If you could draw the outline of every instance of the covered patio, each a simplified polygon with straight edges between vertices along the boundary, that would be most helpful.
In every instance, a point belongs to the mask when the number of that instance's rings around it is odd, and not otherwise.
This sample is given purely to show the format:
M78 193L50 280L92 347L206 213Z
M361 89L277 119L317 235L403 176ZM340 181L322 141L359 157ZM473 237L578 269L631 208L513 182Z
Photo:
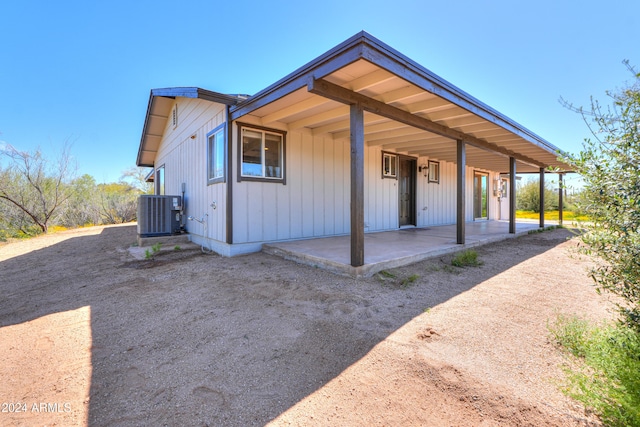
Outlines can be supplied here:
M538 222L517 222L515 233L510 232L510 221L475 221L466 223L466 243L457 244L456 233L456 225L435 226L423 228L405 228L397 230L364 234L364 241L366 249L364 255L364 264L356 267L350 265L351 245L350 235L266 244L262 247L264 252L308 265L320 267L339 274L355 277L368 277L382 270L398 267L461 250L526 234L533 230L539 230Z
M515 191L508 192L509 221L469 222L473 216L467 206L474 189L467 188L467 169L498 172L509 179L515 189L516 173L539 173L542 191L546 172L553 170L561 174L571 168L559 159L560 149L366 33L361 32L315 60L229 110L231 121L249 118L261 126L283 125L288 131L301 130L311 137L327 137L330 141L348 140L350 145L350 235L265 245L265 250L355 276L366 276L382 269L409 263L447 251L453 251L544 226L544 214L540 216L539 225L515 225ZM365 151L372 148L412 157L449 162L456 165L455 225L365 234ZM540 208L544 212L544 198L540 197ZM233 243L233 235L228 232L228 243ZM230 217L233 203L228 203Z

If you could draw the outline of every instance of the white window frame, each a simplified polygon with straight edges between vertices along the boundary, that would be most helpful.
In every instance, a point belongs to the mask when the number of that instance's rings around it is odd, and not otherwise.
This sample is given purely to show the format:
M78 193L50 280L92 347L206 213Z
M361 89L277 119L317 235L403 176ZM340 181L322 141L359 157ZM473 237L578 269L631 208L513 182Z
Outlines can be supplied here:
M226 123L220 125L207 134L207 182L209 185L226 181L227 167L226 159L227 155L226 132ZM222 168L214 167L220 164Z

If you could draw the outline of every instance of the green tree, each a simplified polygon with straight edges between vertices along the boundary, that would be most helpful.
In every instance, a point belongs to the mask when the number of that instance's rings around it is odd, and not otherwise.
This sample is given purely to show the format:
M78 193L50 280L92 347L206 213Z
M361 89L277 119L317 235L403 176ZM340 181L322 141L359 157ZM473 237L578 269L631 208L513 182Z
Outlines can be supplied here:
M584 141L582 151L575 155L568 155L566 159L584 179L581 209L592 219L587 232L582 235L586 252L594 256L598 262L591 273L599 291L604 290L622 297L625 302L618 304L623 322L640 333L640 108L640 75L626 61L625 63L635 79L620 90L606 92L612 104L605 108L593 98L589 111L567 105L581 114L594 136Z
M100 209L101 209L98 187L94 178L91 175L85 174L71 181L70 185L73 190L61 219L62 226L71 227L75 227L89 225L96 225L101 223Z
M516 194L516 209L523 210L532 211L536 213L540 212L540 197L539 178L537 179L530 179L523 182L518 182ZM545 201L545 210L554 210L558 209L558 196L557 191L552 188L555 184L557 188L557 183L548 182L545 178L545 187L544 191Z
M137 215L137 201L140 194L139 190L124 182L119 183L103 184L98 186L101 202L101 208L100 213L102 217L103 223L112 224L129 222L135 220Z
M72 167L69 147L66 143L61 154L53 164L43 156L39 149L32 152L20 151L10 145L5 145L0 151L0 200L19 210L43 233L47 233L50 223L54 221L61 212L61 208L70 196L72 191L67 184L76 170ZM6 162L6 166L2 165Z

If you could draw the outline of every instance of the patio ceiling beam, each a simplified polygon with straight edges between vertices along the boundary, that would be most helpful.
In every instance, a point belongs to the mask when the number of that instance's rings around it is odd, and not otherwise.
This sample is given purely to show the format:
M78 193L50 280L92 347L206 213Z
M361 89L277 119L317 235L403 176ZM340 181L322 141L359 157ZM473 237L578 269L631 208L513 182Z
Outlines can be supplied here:
M383 150L387 150L391 149L400 151L410 149L431 149L435 145L442 145L443 139L443 137L435 134L424 134L413 137L408 136L395 138L382 141L377 141L377 143L370 143L369 146L374 146L381 145ZM449 145L445 144L443 148L452 149Z
M411 86L406 86L386 92L376 97L381 101L386 103L390 103L402 101L424 94L422 90L416 86L410 85Z
M348 118L347 119L334 122L329 124L316 127L312 128L312 133L315 135L319 135L329 133L341 132L340 138L348 138L350 134L349 125L350 122ZM376 124L387 119L382 118L378 116L369 115L365 115L364 123L366 127L371 124Z
M381 83L383 83L393 79L395 76L389 72L383 69L379 69L375 71L355 79L349 83L349 85L353 91L361 91Z
M365 132L365 136L372 135L388 131L399 129L404 127L406 125L393 121L384 121L386 122L371 125L367 126ZM333 132L333 136L335 139L348 138L349 136L349 132L347 129L346 131ZM367 124L366 119L365 121L365 127Z
M262 117L262 124L265 125L278 121L282 119L300 112L301 110L308 109L320 106L331 101L317 97L312 97L303 101L302 101L281 109L275 112Z
M330 121L345 116L349 116L349 107L343 105L332 109L319 114L298 120L294 122L290 122L288 125L290 130L298 129L309 126L319 123Z
M547 167L543 163L511 151L507 149L445 126L422 117L417 116L408 112L368 97L322 79L311 79L307 87L308 91L348 105L360 104L364 110L402 123L444 136L453 140L461 140L473 146L498 153L538 167Z

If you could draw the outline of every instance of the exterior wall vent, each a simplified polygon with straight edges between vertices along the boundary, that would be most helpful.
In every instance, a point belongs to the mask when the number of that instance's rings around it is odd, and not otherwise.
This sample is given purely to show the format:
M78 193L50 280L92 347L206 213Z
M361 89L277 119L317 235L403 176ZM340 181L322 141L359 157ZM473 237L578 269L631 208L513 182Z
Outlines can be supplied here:
M181 196L161 195L141 195L138 200L138 222L137 229L139 237L145 237L166 236L174 234L179 234L181 230L180 214L181 210Z

